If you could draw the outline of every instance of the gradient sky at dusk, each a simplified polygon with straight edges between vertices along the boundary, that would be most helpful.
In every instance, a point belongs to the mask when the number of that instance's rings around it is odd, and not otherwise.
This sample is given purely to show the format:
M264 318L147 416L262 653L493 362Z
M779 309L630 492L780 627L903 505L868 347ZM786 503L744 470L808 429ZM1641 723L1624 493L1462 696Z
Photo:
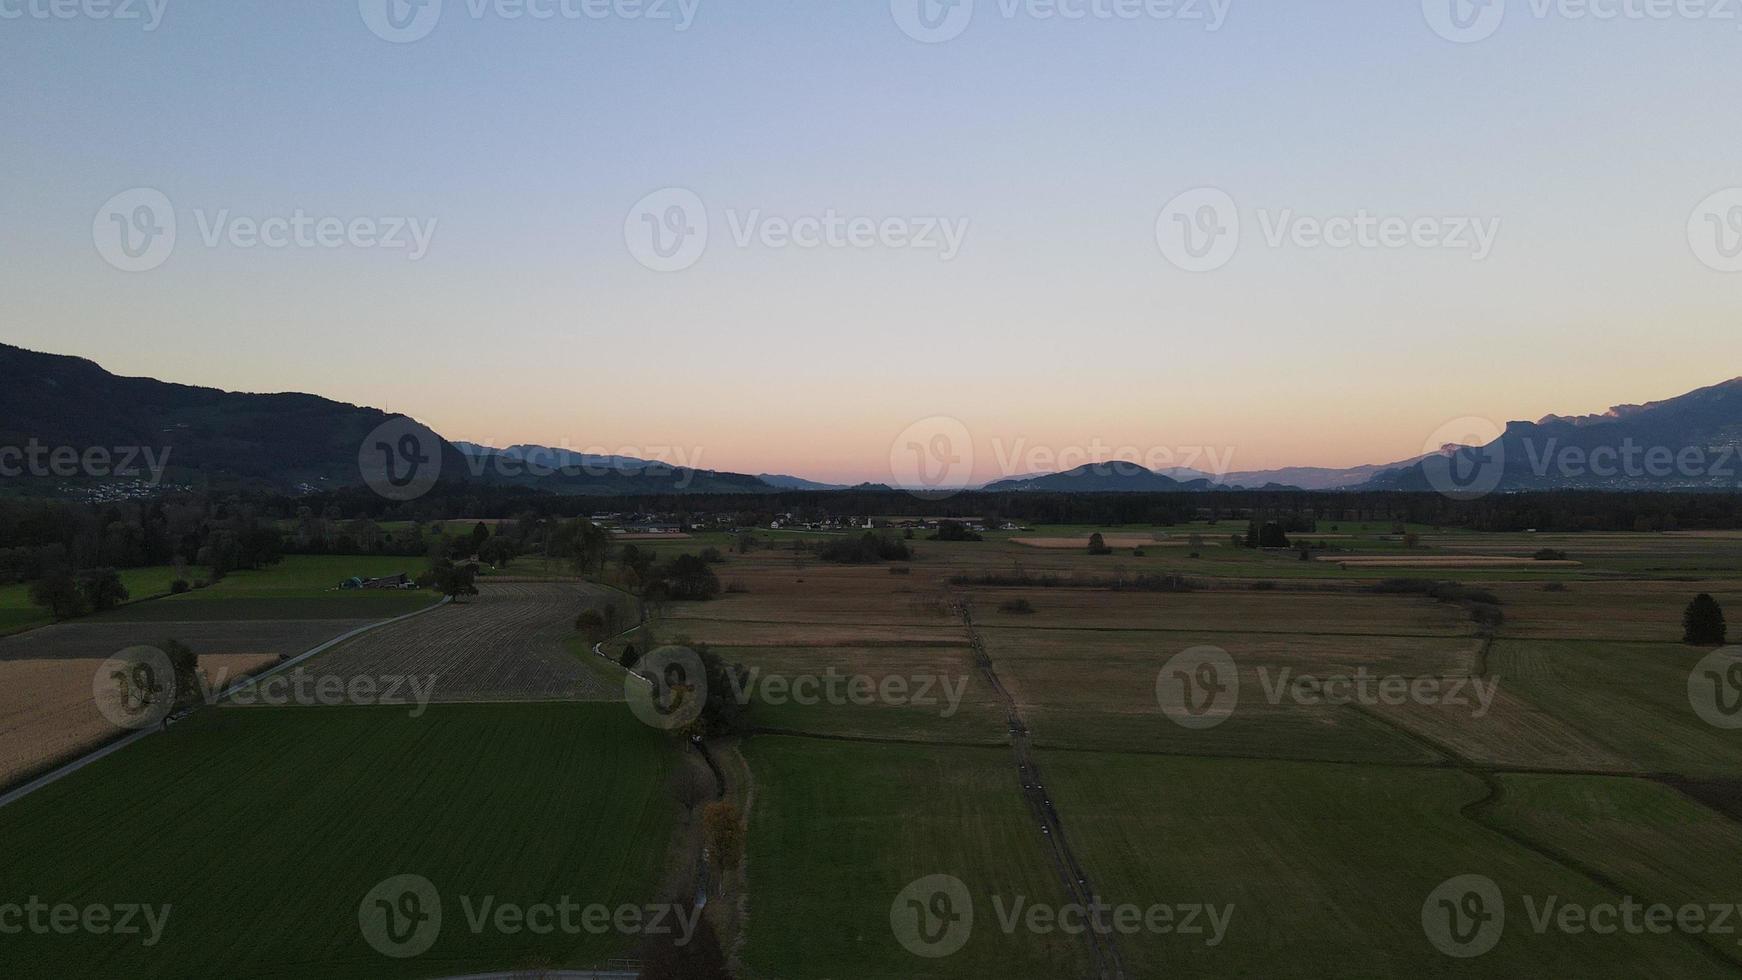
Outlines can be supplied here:
M1025 449L1211 447L1238 468L1369 463L1413 456L1448 419L1529 418L1662 398L1742 374L1742 274L1709 269L1689 246L1689 215L1714 192L1742 185L1742 23L1570 19L1515 0L1492 38L1460 45L1435 36L1418 2L1234 2L1220 31L1173 20L1039 19L981 0L965 33L943 44L905 36L886 1L701 3L687 32L648 19L509 19L450 0L428 38L392 45L366 28L357 4L169 0L161 24L0 17L0 341L92 358L115 372L243 390L302 390L415 415L452 439L676 452L685 464L836 480L889 479L891 446L916 419L953 416L973 434L976 479L997 477ZM1500 220L1494 254L1269 247L1259 210L1323 217L1359 212ZM429 256L413 263L402 250L206 248L195 212L268 217L300 210L314 216L436 219ZM730 223L752 212L789 218L832 211L848 216L967 219L962 250L739 248ZM1157 213L1183 190L1225 189L1241 207L1244 239L1227 268L1195 274L1171 265L1156 243ZM177 208L178 246L160 269L128 274L106 264L93 243L93 218L111 196L137 186L160 189ZM709 249L691 269L663 274L642 267L625 243L625 219L642 196L668 186L694 190L709 209Z

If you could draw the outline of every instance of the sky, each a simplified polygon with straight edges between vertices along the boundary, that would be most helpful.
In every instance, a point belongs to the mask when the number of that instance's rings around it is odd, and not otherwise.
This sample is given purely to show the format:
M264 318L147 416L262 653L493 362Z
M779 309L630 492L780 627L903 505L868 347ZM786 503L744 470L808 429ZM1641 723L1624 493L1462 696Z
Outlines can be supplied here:
M793 473L820 480L991 479L1109 455L1203 469L1366 464L1416 456L1451 429L1665 398L1742 374L1742 126L1742 4L1571 3L1446 0L956 0L713 2L709 0L332 0L0 0L0 342L92 358L114 372L247 391L304 391L415 416L451 439L610 451L723 470Z

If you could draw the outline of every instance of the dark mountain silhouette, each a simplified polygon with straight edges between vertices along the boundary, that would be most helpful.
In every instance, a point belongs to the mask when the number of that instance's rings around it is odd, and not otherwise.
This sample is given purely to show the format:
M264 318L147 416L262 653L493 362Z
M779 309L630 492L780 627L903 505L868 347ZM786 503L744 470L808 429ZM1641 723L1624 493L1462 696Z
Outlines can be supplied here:
M1415 464L1378 475L1359 489L1404 491L1462 489L1472 493L1556 489L1631 490L1735 490L1742 486L1742 377L1673 398L1643 405L1621 405L1604 414L1575 417L1549 416L1537 422L1511 421L1500 438L1482 447L1450 447Z
M987 492L1063 492L1106 493L1177 492L1198 491L1217 488L1209 480L1201 478L1189 481L1180 481L1131 462L1113 461L1085 465L1063 472L1040 476L1002 480L984 486Z
M307 394L252 394L117 376L88 360L0 345L0 448L68 448L80 454L95 447L118 453L138 449L166 462L161 482L167 485L307 492L356 486L364 483L359 457L366 441L379 426L401 416ZM424 429L441 458L441 482L520 486L567 494L621 494L691 492L770 492L770 488L752 476L682 468L616 456L616 466L528 466L528 446L504 453L468 445L468 452ZM53 494L90 483L132 479L121 476L63 476L52 470L47 474L3 481L7 492Z
M165 462L161 483L204 488L257 488L296 493L352 487L363 483L358 454L378 427L403 416L302 393L254 394L116 376L88 360L0 345L0 449L144 451ZM1370 468L1296 468L1212 476L1189 471L1155 472L1129 462L1089 464L1066 472L1001 480L983 488L994 492L1156 493L1256 488L1484 492L1545 489L1656 490L1737 490L1742 479L1742 377L1661 402L1618 406L1605 414L1510 423L1501 438L1484 447L1456 447L1380 471L1364 482L1346 483ZM773 493L783 490L852 490L789 476L757 476L687 468L621 455L589 455L525 444L501 449L448 441L424 429L440 459L442 482L523 487L564 494ZM128 482L127 476L37 475L30 479L0 479L0 493L58 493L96 482Z

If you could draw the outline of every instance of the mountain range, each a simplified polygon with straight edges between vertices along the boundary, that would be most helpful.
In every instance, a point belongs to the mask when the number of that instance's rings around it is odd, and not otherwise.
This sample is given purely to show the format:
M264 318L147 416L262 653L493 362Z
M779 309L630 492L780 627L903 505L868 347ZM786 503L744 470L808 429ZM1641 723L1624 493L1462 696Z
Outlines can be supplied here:
M0 463L13 447L142 448L165 464L154 482L180 486L255 488L300 494L359 485L359 448L376 428L402 416L303 393L251 394L114 375L89 360L0 345ZM1734 490L1742 485L1742 377L1651 404L1621 404L1603 414L1509 423L1500 437L1483 446L1450 446L1411 460L1346 468L1299 467L1215 474L1183 468L1155 471L1127 462L1088 464L1068 471L998 480L981 488L990 492L1206 492L1231 489L1485 492L1552 489L1649 490ZM441 463L441 481L539 489L562 494L751 493L877 489L882 485L842 486L789 475L751 475L690 468L622 455L595 455L529 444L498 448L448 440L432 433ZM117 474L0 482L0 492L62 492L82 484L122 479Z

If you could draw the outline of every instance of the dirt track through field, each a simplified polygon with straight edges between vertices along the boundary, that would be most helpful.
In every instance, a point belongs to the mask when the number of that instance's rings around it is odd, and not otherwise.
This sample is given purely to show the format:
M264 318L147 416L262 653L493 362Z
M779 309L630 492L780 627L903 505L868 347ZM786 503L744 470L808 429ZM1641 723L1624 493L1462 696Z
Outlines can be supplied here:
M1023 793L1049 845L1049 852L1066 890L1083 909L1095 908L1099 896L1069 844L1061 818L1044 786L1043 778L1031 747L1027 725L1014 698L1001 683L994 664L975 625L970 605L964 599L956 604L975 653L975 659L993 689L1004 703ZM1124 980L1125 974L1119 953L1111 933L1102 934L1095 929L1085 929L1083 933L1095 965L1095 975L1103 980Z
M311 674L378 678L398 676L433 677L434 702L513 700L622 700L621 681L613 683L601 666L586 662L570 646L576 634L573 621L582 611L615 602L624 621L633 621L634 611L625 607L622 595L574 582L480 582L480 595L368 634L311 660L304 668Z

